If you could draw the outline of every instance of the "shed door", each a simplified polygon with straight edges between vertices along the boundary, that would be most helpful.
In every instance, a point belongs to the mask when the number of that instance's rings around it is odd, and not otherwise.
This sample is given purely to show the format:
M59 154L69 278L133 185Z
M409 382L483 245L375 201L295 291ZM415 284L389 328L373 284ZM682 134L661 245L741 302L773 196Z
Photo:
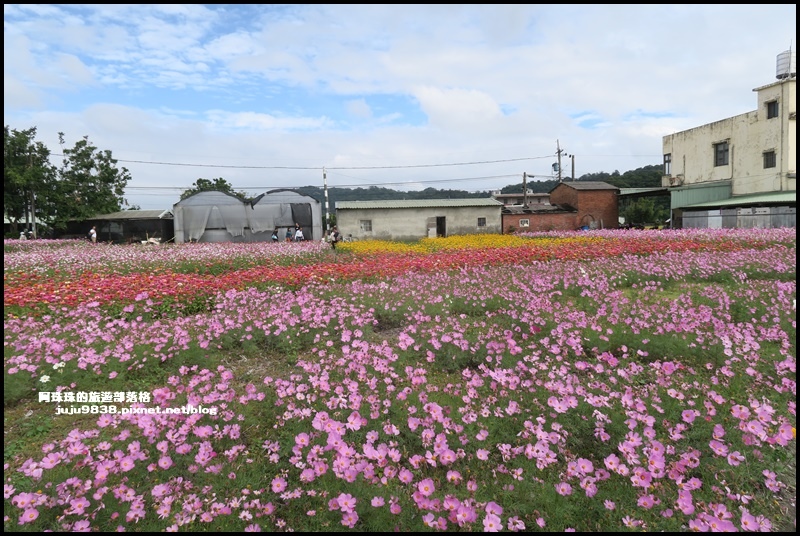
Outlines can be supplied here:
M437 237L446 237L446 218L442 216L443 217L436 217L436 229Z

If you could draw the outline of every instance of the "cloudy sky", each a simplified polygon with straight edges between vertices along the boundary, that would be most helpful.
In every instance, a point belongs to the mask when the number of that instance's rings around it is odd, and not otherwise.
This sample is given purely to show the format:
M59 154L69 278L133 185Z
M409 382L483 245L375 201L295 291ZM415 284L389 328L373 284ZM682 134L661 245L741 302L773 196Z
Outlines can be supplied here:
M434 189L490 190L521 182L523 175L550 180L560 147L564 177L595 172L625 171L660 163L662 136L757 109L755 88L775 81L777 55L796 47L796 4L646 5L199 5L128 5L4 4L4 122L13 129L37 128L37 136L60 160L59 131L69 148L85 136L99 149L109 150L132 175L126 194L128 201L145 209L170 208L196 179L223 177L237 189L256 195L269 189L310 185L352 187L380 186L399 190Z

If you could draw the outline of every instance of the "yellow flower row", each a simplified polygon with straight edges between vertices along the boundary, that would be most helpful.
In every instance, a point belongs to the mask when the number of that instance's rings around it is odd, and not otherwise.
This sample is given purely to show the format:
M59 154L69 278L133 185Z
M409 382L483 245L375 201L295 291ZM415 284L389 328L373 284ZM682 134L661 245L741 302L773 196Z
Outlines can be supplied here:
M585 243L600 240L600 238L584 235L572 237L546 237L528 238L515 235L485 234L451 236L444 238L423 238L417 242L412 243L376 240L366 240L341 243L337 248L359 254L395 253L404 254L427 254L447 250L480 249L526 247L533 245L541 247L549 247L571 243Z

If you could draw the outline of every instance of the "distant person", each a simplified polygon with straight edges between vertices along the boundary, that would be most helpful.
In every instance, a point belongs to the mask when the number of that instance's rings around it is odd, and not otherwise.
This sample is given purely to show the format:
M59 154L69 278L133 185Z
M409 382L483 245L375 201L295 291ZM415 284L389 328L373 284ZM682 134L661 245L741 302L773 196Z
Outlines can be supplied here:
M279 232L277 227L276 227L273 232L272 235L271 240L272 238L272 242L278 242L279 240Z
M330 242L333 250L334 249L335 251L337 242L339 241L341 236L338 230L337 226L334 226L330 235Z
M285 241L288 242L292 242L293 237L293 233L291 227L287 227L285 234Z
M304 236L302 228L298 225L297 225L294 236L294 240L295 242L299 242L304 241Z
M27 236L24 230L20 232L19 240L27 240Z
M93 226L89 232L89 237L92 243L96 243L97 241L97 235L96 226Z

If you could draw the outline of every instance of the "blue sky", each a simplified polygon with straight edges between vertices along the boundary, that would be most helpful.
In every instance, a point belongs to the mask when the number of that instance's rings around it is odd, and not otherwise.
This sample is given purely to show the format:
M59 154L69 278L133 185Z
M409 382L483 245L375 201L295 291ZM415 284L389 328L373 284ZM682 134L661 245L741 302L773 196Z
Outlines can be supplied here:
M665 135L757 109L755 89L775 81L777 55L796 46L796 4L722 5L509 5L301 5L131 5L4 4L4 122L15 130L37 127L37 139L59 154L58 133L63 131L68 148L86 135L97 148L110 151L132 175L125 198L144 209L170 208L196 179L223 177L237 189L256 195L272 188L323 185L323 167L328 186L489 190L522 182L522 174L550 180L558 146L575 159L575 174L626 171L662 162L661 143Z

